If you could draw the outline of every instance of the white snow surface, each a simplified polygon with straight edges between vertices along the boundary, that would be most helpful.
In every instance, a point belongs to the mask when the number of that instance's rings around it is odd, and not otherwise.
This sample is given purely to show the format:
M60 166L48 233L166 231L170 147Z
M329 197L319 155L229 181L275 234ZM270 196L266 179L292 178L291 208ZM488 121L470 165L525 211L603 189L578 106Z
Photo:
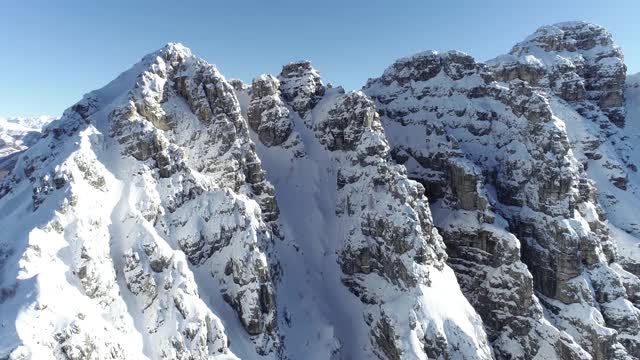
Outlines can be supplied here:
M16 117L8 118L0 117L0 159L14 153L25 149L37 140L41 131L44 126L56 118L49 116L40 116L38 117Z
M238 169L252 145L251 140L241 138L247 121L239 117L229 151L213 135L201 120L204 100L215 88L220 96L213 111L225 111L223 121L232 121L247 95L229 96L230 86L215 68L198 59L180 44L171 44L147 57L104 87L91 93L47 127L38 141L22 152L3 183L0 201L0 309L0 356L16 359L74 358L108 359L276 359L282 355L292 359L358 359L384 355L372 337L381 321L387 321L397 334L394 346L405 356L427 360L424 348L434 338L444 339L453 359L492 357L480 318L461 293L452 270L440 263L415 265L407 253L399 259L419 276L429 276L429 281L406 287L373 273L361 277L361 283L381 304L365 304L346 287L340 265L348 234L358 218L336 216L339 204L348 193L337 191L337 173L350 170L357 152L328 151L316 129L345 96L340 88L328 89L303 120L293 110L295 147L265 147L254 137L261 166L276 189L282 240L272 236L256 195ZM246 322L263 300L263 287L271 284L257 279L268 268L277 273L274 277L276 312L262 312L259 335L249 335ZM404 169L386 157L370 157L374 164L360 170L367 181L348 186L363 202L373 200L365 189L380 166ZM365 130L360 151L387 146L382 133ZM207 257L205 239L224 236L231 231L230 242ZM386 211L385 201L396 201L381 188L375 209ZM399 192L418 186L399 172ZM438 233L422 234L417 230L417 244L432 236L438 247ZM388 203L409 214L415 205ZM401 212L390 214L393 222L407 223ZM196 84L203 77L209 80L206 92ZM364 237L350 243L357 247L366 245ZM237 297L239 311L229 306ZM179 86L184 77L187 94Z
M466 95L486 83L483 74L472 72L452 81L462 70L441 71L424 81L414 80L421 72L406 65L430 57L450 58L465 57L464 53L427 51L397 60L380 78L395 76L409 84L373 82L366 94L394 100L385 104L384 132L365 94L322 86L319 72L306 63L298 78L279 77L280 95L290 96L283 113L293 124L293 131L281 146L265 146L246 121L252 94L248 88L234 90L215 67L197 58L181 44L170 44L145 58L104 87L89 94L60 118L0 118L0 359L360 359L392 357L386 351L398 351L402 359L427 359L431 346L452 359L490 359L496 355L491 347L497 344L515 356L531 356L508 334L489 342L487 326L461 288L465 276L445 263L444 246L437 230L417 225L426 222L470 232L483 229L520 257L521 244L507 224L507 216L560 228L569 240L588 238L602 219L617 249L616 261L607 260L601 245L594 248L595 265L583 268L569 282L579 299L569 304L536 292L527 299L535 313L531 337L539 341L535 360L556 357L559 339L586 359L594 338L639 341L635 330L640 314L635 302L640 296L640 217L640 74L628 76L624 92L625 126L604 130L572 104L551 93L545 82L534 90L532 98L551 110L552 120L540 126L544 133L567 141L570 149L561 157L550 151L542 154L573 176L584 176L597 188L597 199L581 201L569 215L564 213L568 200L560 199L543 212L533 209L539 202L539 189L527 184L535 170L530 153L538 149L525 135L529 120L493 97L471 98ZM521 207L499 203L494 185L484 184L475 188L493 222L482 223L475 212L453 209L440 199L429 206L411 177L426 178L434 176L419 163L419 157L440 151L452 147L466 155L450 160L466 176L481 178L491 169L501 181L523 184ZM544 72L590 62L609 75L623 60L599 55L620 51L614 44L597 44L586 51L548 50L548 39L561 39L566 30L583 29L610 36L603 28L581 22L569 22L543 27L514 47L513 52L488 61L489 68L519 63ZM367 264L350 274L348 261L381 244L384 256L408 269L405 277L370 270ZM483 284L495 296L516 307L501 283L507 271L521 271L529 282L532 276L520 259L491 268ZM389 228L406 229L402 245L409 249L396 252L378 236L365 235L365 219L381 216ZM345 130L330 122L343 104L354 99L361 101L347 111ZM402 166L391 162L387 140L409 159ZM494 82L488 86L495 92L507 92L513 84ZM610 319L628 321L629 332L609 326ZM279 214L266 213L273 189ZM499 121L479 121L475 116L494 111ZM379 175L393 173L393 184L377 184ZM543 245L528 237L525 245L544 252ZM598 140L597 157L592 156L589 140ZM444 117L432 118L438 108L449 111ZM499 177L506 164L512 168L509 176ZM358 141L353 149L342 147L354 138ZM599 108L586 115L602 117ZM403 112L402 122L391 116ZM625 179L624 188L614 180ZM380 343L393 343L391 350Z
M169 197L181 189L182 174L158 181L146 164L121 154L122 148L112 135L113 111L128 106L130 97L141 86L144 94L145 79L164 67L171 57L196 61L185 47L172 44L149 56L103 88L88 94L80 104L80 110L70 109L49 127L46 136L31 147L20 157L13 173L5 181L12 184L11 191L0 200L0 224L4 230L0 242L1 275L0 319L3 329L0 345L0 355L24 359L64 358L118 359L201 358L237 358L227 347L226 332L233 335L238 352L246 358L258 358L255 347L226 303L217 300L221 295L210 275L188 263L178 245L180 234L171 234L154 226L152 216L162 216ZM245 204L247 212L258 211L255 201L221 188L202 195L201 202L215 202L226 197ZM32 186L29 179L22 177L23 169L33 159L41 161L33 176L41 185L42 202L31 201ZM151 272L149 263L155 259L167 264ZM60 192L48 185L54 179L63 179ZM128 280L135 277L144 281L139 289ZM189 111L184 113L186 119L196 117ZM54 129L64 130L61 140ZM237 248L245 256L252 254ZM219 316L226 317L224 325Z
M336 175L347 162L347 152L329 152L320 142L313 128L325 121L329 112L344 97L342 88L329 89L317 105L302 119L291 110L294 131L289 138L301 141L295 148L263 146L252 131L259 156L267 172L267 178L275 186L284 233L284 242L276 244L278 259L283 268L283 275L277 290L279 311L287 320L281 323L281 330L285 337L285 346L291 358L320 359L350 359L371 358L378 354L370 339L371 326L366 321L367 307L345 287L341 280L343 276L338 265L341 248L345 246L345 237L354 225L353 221L336 218L339 195L336 188ZM480 319L461 293L453 272L446 265L443 271L433 268L428 270L432 281L429 287L423 285L403 293L376 275L370 274L365 280L383 301L383 309L395 318L397 329L404 329L397 334L404 358L426 359L422 342L439 334L446 336L453 351L452 359L474 357L487 358L490 353ZM239 92L238 96L245 112L250 98L246 92ZM385 193L378 193L380 207L384 209ZM411 331L406 325L410 322L418 322L418 327ZM358 189L353 195L365 194L365 189Z

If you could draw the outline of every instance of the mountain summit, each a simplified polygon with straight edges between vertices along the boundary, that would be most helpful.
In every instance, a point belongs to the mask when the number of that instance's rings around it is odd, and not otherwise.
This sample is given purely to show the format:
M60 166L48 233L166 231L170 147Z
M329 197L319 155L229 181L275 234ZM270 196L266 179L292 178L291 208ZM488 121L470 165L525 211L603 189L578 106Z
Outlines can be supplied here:
M640 81L626 75L622 53L604 28L579 21L542 27L506 54L482 64L463 52L423 52L398 60L356 92L326 85L308 60L284 65L279 75L257 75L251 85L229 79L181 44L169 44L146 57L103 88L90 93L62 115L0 158L4 173L0 187L0 359L558 359L632 359L640 357L640 224L637 220L640 153Z

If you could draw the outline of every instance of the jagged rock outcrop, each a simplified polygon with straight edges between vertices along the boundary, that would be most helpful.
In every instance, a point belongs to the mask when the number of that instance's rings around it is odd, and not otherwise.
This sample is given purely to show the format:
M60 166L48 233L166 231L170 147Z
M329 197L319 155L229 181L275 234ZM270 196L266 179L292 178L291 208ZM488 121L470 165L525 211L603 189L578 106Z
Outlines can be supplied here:
M373 129L378 132L383 132L378 117L372 102L370 100L358 93L351 93L343 97L333 108L329 110L327 118L320 122L316 122L314 127L320 142L331 151L341 150L344 151L355 151L361 142L362 135L368 129Z
M626 77L626 70L621 49L614 44L611 34L604 27L584 22L567 22L542 27L522 42L515 45L508 55L502 56L489 62L496 67L496 74L501 80L509 81L517 78L528 82L532 85L546 85L561 98L574 105L580 114L599 123L603 129L608 127L608 122L623 128L625 120L624 97L624 88ZM604 115L604 119L598 118Z
M251 103L247 112L247 118L249 125L258 135L261 142L267 146L273 146L282 144L288 139L293 129L293 124L290 118L289 110L285 106L283 102L278 95L279 89L279 81L271 75L262 75L253 80L251 91Z
M315 125L321 141L329 149L349 151L337 172L337 214L341 222L345 222L346 235L339 259L345 285L367 305L366 315L375 347L373 352L385 360L427 356L448 358L457 352L468 353L470 358L490 358L490 353L480 329L476 327L477 339L464 338L462 327L445 330L434 328L430 319L432 310L419 300L412 304L409 313L395 307L392 294L412 298L422 286L428 287L446 272L444 262L446 258L442 241L433 225L423 188L420 184L407 179L404 167L394 164L389 155L389 147L382 134L382 128L373 103L361 93L350 93L336 103L325 119ZM413 333L409 338L421 344L423 353L417 353L407 343L407 333ZM387 283L385 291L380 291L380 279Z
M308 60L286 64L278 76L260 75L248 86L240 80L226 80L217 69L179 44L170 44L147 56L108 85L85 96L40 133L16 132L0 120L0 141L15 153L0 159L0 359L386 359L640 359L640 224L635 213L640 199L640 80L627 76L622 54L605 28L580 21L544 26L504 55L482 64L463 52L425 52L397 60L378 78L370 79L362 91L348 92L324 83Z
M295 228L289 228L287 237L308 263L316 263L318 257L329 257L328 266L320 270L327 277L323 281L342 288L333 290L335 296L352 305L350 331L354 342L339 337L340 344L331 355L341 358L362 357L375 357L383 359L454 357L464 353L470 358L489 359L491 355L479 318L459 292L450 270L444 263L446 256L441 239L432 224L431 215L420 184L407 179L404 167L392 161L374 103L361 92L346 93L340 88L299 92L297 96L286 95L306 78L307 89L313 89L313 84L321 84L317 71L306 63L284 66L280 79L280 91L268 90L275 97L282 95L285 104L298 114L292 118L297 133L303 141L304 156L300 156L285 146L258 148L259 156L265 160L267 174L289 173L286 179L276 177L269 179L280 186L279 202L283 208L282 222L291 223L298 214L300 204L309 204L310 208L326 208L329 213L322 215L318 223L310 222L306 234L298 234ZM454 314L445 309L429 306L439 300L424 298L438 293L457 305L458 321L452 321ZM317 180L304 181L309 170L328 180L316 185ZM325 251L324 255L305 252L316 241ZM286 326L291 326L308 314L289 314ZM287 202L290 193L295 193L296 203ZM247 112L258 110L252 101ZM329 319L334 325L344 320ZM285 270L283 283L290 279ZM316 197L316 191L320 191L322 199ZM262 81L265 77L260 76L254 83ZM251 97L257 97L254 86Z
M610 33L600 26L583 22L569 22L543 27L513 48L510 53L488 61L500 80L506 81L516 78L526 81L530 85L550 94L550 101L554 114L562 119L567 125L567 133L575 156L583 165L590 179L595 179L599 203L603 206L612 225L638 237L637 222L626 209L638 200L639 191L635 181L630 181L638 167L637 150L637 141L633 136L635 125L625 126L625 93L626 67L621 49L615 44ZM600 180L605 178L609 183Z
M325 92L325 88L320 78L319 74L311 65L309 61L292 62L284 66L278 77L281 84L280 89L283 98L302 118L312 108L314 107Z
M20 200L21 188L33 188L29 204L18 208L36 218L45 218L52 209L63 206L48 223L36 225L71 245L71 255L56 255L42 250L43 245L34 245L34 252L44 252L51 263L61 262L69 264L81 292L79 299L90 314L107 314L96 326L113 321L112 336L101 338L89 328L71 332L87 335L86 344L116 347L123 358L155 358L178 359L204 359L221 355L232 357L224 325L205 299L223 298L235 311L237 318L225 318L227 325L237 321L254 347L242 351L278 357L282 353L276 320L275 297L265 251L269 248L278 212L271 185L266 181L232 87L213 66L195 57L181 45L171 44L144 58L140 63L101 90L91 93L45 130L42 140L24 153L2 185L2 206ZM20 241L35 242L27 224L7 224L5 216L3 226ZM32 255L18 253L4 261L9 270L33 263ZM19 340L35 349L37 341L48 347L47 330L31 336ZM82 354L91 350L66 348L70 340L60 334L60 345L49 345L52 351L60 348L66 353ZM73 283L57 279L55 283L74 289ZM131 333L142 339L139 345L131 345ZM32 276L43 279L45 275L35 268ZM54 352L44 352L43 357L60 357ZM97 200L101 206L89 205Z
M271 185L266 182L252 143L248 137L247 124L241 116L239 105L232 88L213 66L192 56L189 51L178 46L171 46L161 51L150 71L143 73L131 94L128 107L120 111L113 111L111 122L114 136L124 147L124 154L131 153L136 160L149 161L158 168L158 178L149 180L153 184L167 177L176 191L164 197L151 189L145 193L157 194L148 200L156 213L149 214L155 226L175 240L193 266L206 266L214 278L218 279L224 299L234 308L248 334L257 337L258 353L278 351L278 338L275 321L275 309L267 264L261 249L270 242L270 231L262 221L273 221L278 216ZM184 98L190 112L169 101L159 102L164 99L175 99ZM261 213L249 199L254 199L263 208ZM132 137L132 128L142 132ZM155 127L146 126L145 121L150 121Z
M628 352L635 356L637 338L637 311L631 304L618 274L608 263L615 260L615 249L597 212L594 189L573 155L565 129L553 112L546 94L516 78L503 85L495 81L496 75L485 65L475 63L471 57L455 52L441 54L427 52L397 61L380 78L369 81L364 90L375 99L398 160L407 165L410 176L424 182L432 204L435 222L445 241L452 265L467 296L488 325L496 356L500 358L531 358L538 353L545 357L570 358L586 357L585 351L597 359L624 357ZM578 309L602 315L583 319L574 312ZM540 302L551 313L552 327L544 318ZM631 327L621 326L621 318L629 319Z
M536 82L524 79L542 91L557 95L560 99L550 96L550 103L554 113L565 122L568 136L574 154L582 163L588 178L593 179L598 201L604 209L589 210L600 218L608 220L607 227L619 250L619 255L615 258L628 270L640 275L637 270L640 258L635 254L639 235L637 218L632 210L639 198L637 171L639 159L636 154L639 147L637 136L637 116L633 86L625 85L626 71L621 50L613 41L611 34L601 26L580 22L573 22L544 27L513 48L510 55L501 56L489 62L491 67L499 73L515 63L537 63L541 74ZM628 280L628 275L623 270L619 275ZM628 324L624 329L634 329L635 325ZM627 295L633 299L633 290ZM612 310L605 308L604 313Z

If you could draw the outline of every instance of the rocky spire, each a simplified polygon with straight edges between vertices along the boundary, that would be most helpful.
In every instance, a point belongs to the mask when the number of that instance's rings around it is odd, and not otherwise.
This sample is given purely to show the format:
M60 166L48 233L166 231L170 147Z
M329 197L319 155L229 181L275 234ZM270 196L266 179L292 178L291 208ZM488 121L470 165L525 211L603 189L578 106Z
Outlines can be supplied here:
M293 129L293 125L289 111L285 106L279 95L280 82L271 75L261 75L253 80L251 91L251 102L247 112L247 117L249 125L258 135L261 142L267 146L275 146L284 143L289 137Z
M325 88L320 78L319 72L313 68L309 61L301 61L288 64L283 67L278 79L280 82L280 89L283 98L302 118L316 104L325 92Z

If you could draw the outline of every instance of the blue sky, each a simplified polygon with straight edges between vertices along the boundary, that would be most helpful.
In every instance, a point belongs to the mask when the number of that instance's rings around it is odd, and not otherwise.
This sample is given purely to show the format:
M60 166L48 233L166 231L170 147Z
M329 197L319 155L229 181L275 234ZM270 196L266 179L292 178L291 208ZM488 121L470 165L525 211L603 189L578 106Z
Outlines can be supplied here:
M72 0L0 0L0 116L58 115L88 92L104 85L135 63L145 54L154 51L168 42L182 42L197 55L216 65L227 78L238 78L249 81L259 73L278 73L282 64L295 60L308 59L320 70L324 80L349 89L359 89L369 77L378 76L394 59L427 49L444 50L454 49L466 52L483 61L505 52L541 25L570 20L586 20L606 26L623 49L630 73L640 72L640 43L636 40L640 32L640 0L559 0L407 1L349 0L299 1L269 0L242 1L184 1L108 0L102 1Z

